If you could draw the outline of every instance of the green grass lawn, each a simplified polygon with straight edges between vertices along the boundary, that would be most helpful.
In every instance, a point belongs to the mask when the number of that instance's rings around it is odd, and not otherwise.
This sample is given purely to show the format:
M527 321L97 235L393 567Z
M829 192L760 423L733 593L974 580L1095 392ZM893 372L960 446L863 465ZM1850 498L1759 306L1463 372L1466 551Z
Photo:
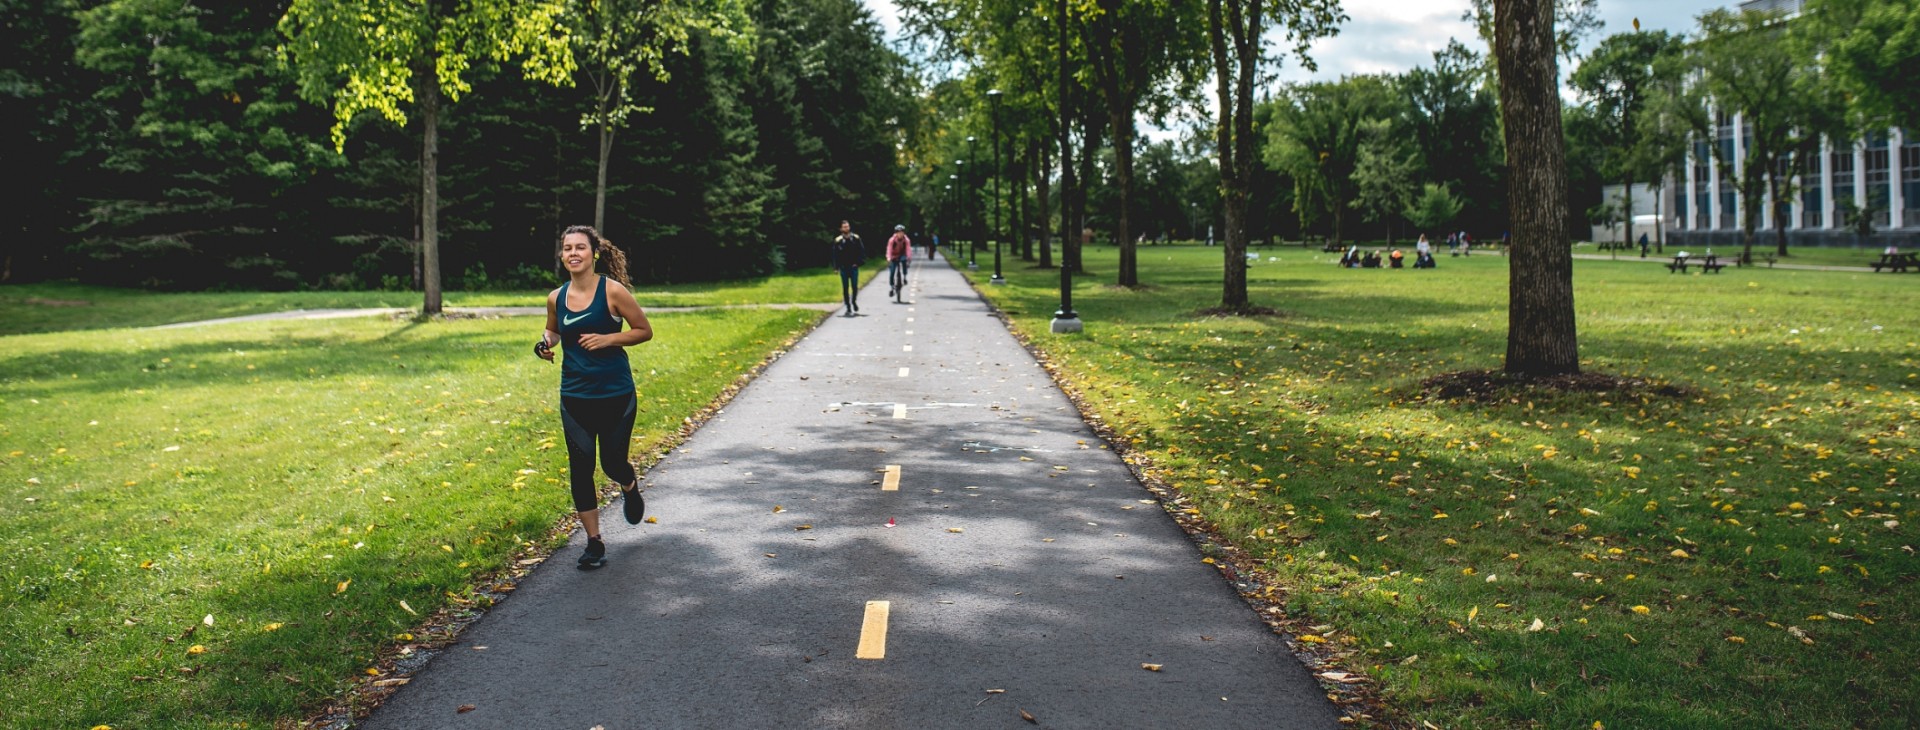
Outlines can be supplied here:
M1757 269L1677 276L1645 263L1578 260L1574 269L1583 368L1677 387L1682 395L1520 392L1491 403L1423 398L1421 380L1450 371L1498 368L1505 345L1507 258L1445 258L1436 270L1338 270L1331 254L1273 249L1250 272L1253 301L1283 313L1263 318L1198 318L1193 312L1219 303L1220 248L1141 248L1139 290L1114 289L1115 248L1089 249L1093 279L1075 287L1084 335L1050 335L1047 322L1057 306L1057 273L1010 265L1006 287L981 286L1052 359L1099 417L1131 442L1148 473L1175 486L1217 531L1259 562L1302 625L1329 627L1303 638L1378 681L1391 705L1441 727L1711 728L1908 727L1920 713L1920 685L1911 676L1920 647L1915 526L1920 526L1911 462L1920 451L1920 317L1911 276Z
M346 308L420 308L423 296L416 292L204 292L157 294L135 290L57 282L0 286L0 335L120 327L139 327L297 309ZM636 284L634 294L643 308L753 304L836 302L839 298L838 275L829 269L821 268L750 280L662 286ZM444 303L449 308L488 306L543 306L547 290L520 292L445 292ZM863 278L874 276L874 266L863 268Z
M370 669L380 649L411 643L425 616L454 603L486 602L467 590L477 577L502 568L572 513L556 406L558 369L529 352L537 324L525 319L409 322L367 318L310 322L261 322L165 331L125 329L8 336L0 366L0 618L0 725L23 728L264 727L299 717ZM655 315L656 340L632 351L641 399L634 454L643 459L671 440L685 418L712 402L734 379L823 315L814 311L733 309ZM136 295L115 291L110 301L125 310L178 310L220 301L313 306L309 299L282 295ZM741 287L714 287L688 296L740 297Z

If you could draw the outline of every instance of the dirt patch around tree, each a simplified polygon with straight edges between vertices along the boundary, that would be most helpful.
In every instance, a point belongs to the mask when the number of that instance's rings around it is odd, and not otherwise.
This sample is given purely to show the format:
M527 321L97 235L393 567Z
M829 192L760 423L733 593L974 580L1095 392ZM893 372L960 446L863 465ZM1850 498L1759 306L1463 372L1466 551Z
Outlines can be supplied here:
M1638 377L1589 372L1546 376L1530 376L1491 370L1471 370L1439 374L1420 381L1419 397L1432 400L1463 400L1477 402L1495 402L1537 393L1562 394L1580 393L1613 395L1617 397L1637 397L1684 398L1690 395L1687 390L1679 386Z

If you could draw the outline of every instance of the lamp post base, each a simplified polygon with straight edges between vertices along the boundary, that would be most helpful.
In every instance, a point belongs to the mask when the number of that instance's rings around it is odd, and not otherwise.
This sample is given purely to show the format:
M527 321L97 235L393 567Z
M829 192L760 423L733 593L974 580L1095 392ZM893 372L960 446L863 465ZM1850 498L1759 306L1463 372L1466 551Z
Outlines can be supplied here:
M970 271L978 271L978 266L976 262L969 262L967 265L967 269Z
M1076 316L1070 313L1056 313L1055 318L1051 320L1050 326L1051 332L1056 334L1073 333L1079 333L1083 331L1082 321Z
M989 283L993 285L1003 285L1007 282L1001 275L995 275L990 278Z

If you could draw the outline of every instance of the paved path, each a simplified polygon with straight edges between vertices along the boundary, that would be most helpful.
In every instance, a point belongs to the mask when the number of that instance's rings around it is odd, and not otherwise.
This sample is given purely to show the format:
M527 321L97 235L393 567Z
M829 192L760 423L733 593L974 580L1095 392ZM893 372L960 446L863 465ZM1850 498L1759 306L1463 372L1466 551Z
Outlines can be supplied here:
M416 311L410 308L330 308L326 309L300 309L176 323L154 326L148 329L173 329L266 320L316 320L378 316L395 316ZM545 308L540 306L496 306L492 307L448 307L444 310L450 315L480 317L540 316L545 314ZM832 303L782 303L778 304L758 304L670 307L646 307L647 312L678 312L730 308L810 309L825 311L837 310L839 305Z
M1873 269L1868 266L1835 266L1783 263L1768 265L1769 268L1822 271L1873 273ZM1673 260L1670 255L1651 255L1643 259L1634 254L1623 253L1618 258L1605 254L1576 254L1572 257L1576 259L1599 260L1640 261L1665 265ZM1726 258L1729 270L1733 268L1732 263L1737 256Z
M397 692L363 725L372 728L1027 728L1022 709L1047 728L1334 728L1337 712L1283 641L1261 623L1095 434L956 272L938 264L921 268L904 304L886 301L884 275L865 288L860 317L834 316L768 369L722 412L647 474L649 512L659 523L627 526L614 505L602 517L610 565L587 573L573 567L582 537L523 579L515 592ZM863 647L882 658L857 658Z

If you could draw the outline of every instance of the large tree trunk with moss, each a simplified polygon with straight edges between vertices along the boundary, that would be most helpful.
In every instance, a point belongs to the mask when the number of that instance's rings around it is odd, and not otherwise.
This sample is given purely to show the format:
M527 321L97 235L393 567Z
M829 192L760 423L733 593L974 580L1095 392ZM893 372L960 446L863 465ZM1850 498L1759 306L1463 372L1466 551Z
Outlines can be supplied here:
M1508 346L1504 370L1511 374L1540 376L1579 373L1569 242L1566 235L1566 179L1554 33L1554 0L1496 0L1496 45L1505 137L1511 168L1508 194L1512 220Z

